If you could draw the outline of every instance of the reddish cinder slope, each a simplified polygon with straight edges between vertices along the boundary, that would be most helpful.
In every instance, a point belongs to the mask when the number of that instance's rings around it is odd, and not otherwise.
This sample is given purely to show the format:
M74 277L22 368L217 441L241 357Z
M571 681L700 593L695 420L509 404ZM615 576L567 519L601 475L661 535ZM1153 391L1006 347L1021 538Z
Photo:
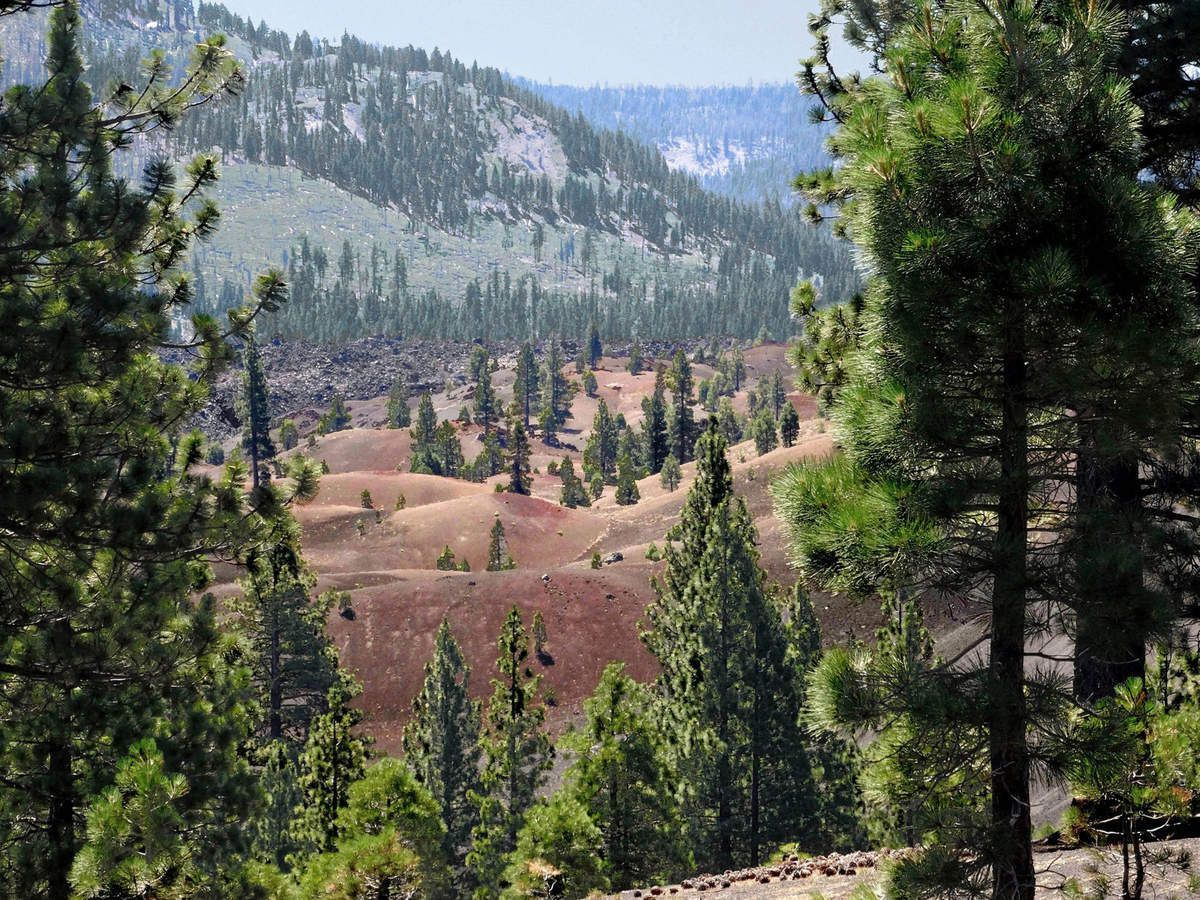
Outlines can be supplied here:
M608 496L591 509L567 510L545 499L496 493L490 487L424 476L390 473L354 473L326 477L317 500L300 512L306 552L323 585L351 591L354 619L334 617L332 626L344 663L365 683L361 704L367 715L366 727L383 750L394 752L432 647L432 636L443 616L448 617L473 669L472 688L479 697L488 693L495 656L495 642L502 620L515 603L529 623L537 610L546 618L551 664L531 660L557 701L550 711L550 726L557 731L579 715L581 701L591 693L605 664L618 659L638 678L651 678L655 667L640 642L638 623L653 595L649 580L659 564L644 559L647 545L659 543L678 517L695 465L684 466L685 481L676 492L665 492L656 476L639 483L644 500L633 507L617 507ZM831 449L828 437L814 431L796 446L757 458L748 444L731 449L736 491L745 498L765 539L763 562L773 578L792 581L771 514L769 474L790 461L824 455ZM498 573L478 571L485 564L489 529L498 513L518 570ZM447 543L476 570L469 573L436 571L433 560ZM365 485L384 508L377 513L350 505ZM625 558L596 570L590 567L591 554L619 553ZM876 624L869 610L862 621L849 627L862 637ZM402 512L389 508L401 487L410 503Z
M443 616L448 618L473 670L472 690L478 697L490 693L500 624L515 603L528 624L539 610L547 622L549 658L530 660L555 701L550 710L550 727L557 731L576 718L608 661L623 660L637 678L652 678L655 665L640 642L638 624L654 594L649 581L660 565L644 558L649 543L663 545L665 533L677 520L696 465L683 465L683 482L674 493L664 490L657 475L639 482L642 501L631 507L616 506L611 486L591 509L568 510L557 504L562 482L545 471L550 460L570 456L581 472L581 455L600 397L634 424L641 419L640 399L653 388L653 372L632 376L620 368L624 361L605 360L597 372L598 398L576 397L571 420L557 448L533 439L534 496L495 492L504 475L482 484L409 473L409 431L357 428L318 438L316 447L299 450L329 464L316 500L298 509L306 557L318 574L320 586L350 591L352 618L335 615L330 624L343 661L364 683L360 704L367 714L365 726L383 751L394 752L432 650L432 637ZM783 534L773 515L769 484L772 474L792 461L826 456L833 447L809 397L791 397L804 420L798 445L758 457L749 441L729 449L736 492L744 498L759 529L762 563L772 579L789 587L794 578L785 558ZM878 623L878 610L815 598L827 639L866 638ZM517 570L493 573L484 572L490 528L499 517ZM750 381L786 365L782 345L767 345L746 352ZM434 560L446 545L474 569L468 573L437 571ZM470 399L462 389L434 398L443 419ZM468 459L479 450L479 427L457 425ZM592 570L593 553L623 558ZM502 395L510 391L507 371L496 374ZM374 509L362 508L362 490L369 490ZM394 509L401 492L407 501L404 510ZM695 366L697 378L711 374L707 367ZM735 398L739 408L747 402L745 390Z
M390 583L353 592L354 621L338 620L333 628L343 662L363 680L364 690L360 703L367 715L366 726L383 750L397 751L400 732L421 681L423 665L432 655L432 637L442 618L447 617L472 666L471 691L481 697L489 693L496 654L495 642L504 618L515 603L528 624L537 610L545 617L549 637L545 661L531 655L530 667L545 676L544 685L557 700L551 711L551 727L557 730L580 712L580 701L592 692L604 666L611 660L624 660L635 677L652 678L654 664L637 639L637 622L644 612L650 567L645 561L593 571L584 564L555 568L544 583L538 568L499 573L402 572Z

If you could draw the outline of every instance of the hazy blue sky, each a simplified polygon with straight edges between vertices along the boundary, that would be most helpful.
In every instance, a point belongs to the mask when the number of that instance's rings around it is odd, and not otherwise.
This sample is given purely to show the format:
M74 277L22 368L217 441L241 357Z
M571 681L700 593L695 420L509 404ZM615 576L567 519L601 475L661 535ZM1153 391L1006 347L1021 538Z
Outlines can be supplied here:
M347 31L379 43L447 49L464 62L476 61L531 78L569 84L649 82L684 84L737 83L790 80L811 44L806 25L808 13L818 5L814 0L520 0L225 0L231 9L292 33L306 28L315 36L336 37Z

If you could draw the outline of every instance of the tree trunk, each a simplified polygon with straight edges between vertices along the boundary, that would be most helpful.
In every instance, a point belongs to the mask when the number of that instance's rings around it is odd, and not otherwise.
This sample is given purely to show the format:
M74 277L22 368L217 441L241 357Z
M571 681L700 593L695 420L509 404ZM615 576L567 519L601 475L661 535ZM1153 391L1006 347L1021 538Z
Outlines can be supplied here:
M1074 687L1075 699L1089 704L1114 694L1116 686L1133 677L1144 678L1147 635L1153 624L1149 615L1141 614L1143 590L1143 559L1140 547L1142 508L1137 458L1105 458L1099 453L1095 434L1088 430L1082 436L1076 471L1076 504L1085 534L1080 535L1077 580Z
M760 864L760 796L761 768L761 754L757 746L752 750L750 800L750 866L756 866Z
M47 897L51 900L70 900L71 894L69 875L75 852L75 792L73 766L73 757L67 736L62 742L50 749L48 765L52 793L50 797L47 828L49 843Z
M991 772L993 897L1009 900L1034 900L1035 878L1032 855L1027 736L1027 713L1024 695L1024 653L1027 575L1027 536L1029 479L1026 384L1023 326L1019 311L1011 322L1003 362L1002 426L999 437L1000 475L997 525L993 555L992 625L990 651L989 763Z
M282 738L281 708L282 704L281 693L282 688L280 671L281 667L280 634L279 623L275 621L272 628L270 646L269 732L270 739L274 741Z

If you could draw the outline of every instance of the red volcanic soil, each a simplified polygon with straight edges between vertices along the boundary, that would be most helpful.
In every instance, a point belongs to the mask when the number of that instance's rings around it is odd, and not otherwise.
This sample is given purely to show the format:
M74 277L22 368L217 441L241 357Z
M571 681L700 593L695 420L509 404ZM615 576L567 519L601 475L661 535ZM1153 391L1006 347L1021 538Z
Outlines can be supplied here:
M514 604L520 608L528 627L536 610L546 619L548 637L545 661L531 654L530 668L544 676L543 685L558 698L550 711L550 726L557 731L579 714L581 700L591 694L604 666L611 660L624 660L635 677L647 679L653 676L654 664L637 639L637 623L644 613L650 566L644 560L593 571L584 564L555 568L545 584L537 567L501 573L402 572L393 582L353 592L354 621L337 619L333 629L343 663L362 678L365 688L359 702L366 713L366 727L382 749L394 752L432 650L432 637L443 617L447 617L472 666L471 689L479 698L490 694L496 654L496 640L503 620Z
M649 579L659 565L644 559L649 542L661 544L668 528L677 520L695 466L685 465L683 485L668 493L655 476L639 482L643 500L633 507L616 507L610 493L591 509L569 510L545 499L497 493L484 486L420 475L365 472L325 477L318 499L300 511L306 554L319 574L321 586L350 590L355 618L333 617L332 627L343 661L365 684L360 703L367 714L366 727L384 751L394 752L432 647L432 636L443 616L448 618L473 668L472 690L481 697L490 692L499 626L514 603L521 609L528 624L537 610L546 618L551 660L531 662L557 700L548 719L556 732L579 715L581 701L591 693L605 664L623 660L637 678L652 678L655 665L640 643L638 623L653 595ZM769 474L791 461L829 453L830 438L814 431L795 446L757 457L748 443L730 449L736 491L745 499L761 532L764 566L773 578L789 584L793 579L784 557L782 537L771 514ZM817 604L833 634L866 637L877 624L875 610L825 604L820 597ZM485 562L489 529L498 512L518 569L498 574L479 570ZM436 571L433 560L447 543L476 570L469 573ZM592 553L621 553L624 559L594 571L589 566ZM381 507L378 514L354 505L365 485ZM410 504L403 512L390 509L397 489L403 489Z
M371 470L396 470L398 465L404 470L408 470L410 455L410 438L408 429L364 429L355 428L316 437L316 447L309 447L302 444L296 451L317 460L323 460L328 466L331 474Z
M649 580L660 565L644 558L651 541L661 546L666 532L677 520L696 466L683 465L683 483L674 493L664 490L657 475L640 481L641 503L626 508L615 505L612 488L590 509L569 510L557 505L561 480L546 473L546 463L569 455L580 472L581 454L600 397L634 424L641 419L640 399L653 388L653 372L630 376L617 361L603 360L597 371L598 398L577 395L561 448L533 439L534 489L529 497L494 491L505 475L482 484L409 473L409 431L355 428L319 438L315 447L298 450L329 464L316 500L297 509L305 552L321 586L350 591L353 619L334 614L330 625L344 664L362 680L365 727L384 752L394 752L431 653L433 635L443 617L448 618L473 670L472 691L478 696L489 695L500 625L514 603L528 624L537 610L546 618L549 657L529 661L555 699L548 725L557 732L576 719L608 661L625 661L635 678L652 678L655 664L641 644L638 625L653 594ZM810 397L791 397L803 419L798 445L757 457L750 441L729 449L736 492L745 499L759 531L762 563L772 579L788 587L795 578L786 559L784 534L772 514L771 475L790 462L827 455L833 447ZM878 609L814 597L827 639L867 638L878 623ZM490 528L499 516L517 570L493 573L484 571ZM765 345L746 352L750 381L785 365L783 345ZM437 571L434 560L447 544L474 569L468 573ZM434 399L443 419L469 401L468 391L461 389ZM467 458L477 453L479 428L459 428ZM589 562L593 553L623 555L623 559L594 571ZM510 372L495 374L500 395L511 391ZM362 490L370 491L374 509L361 507ZM711 374L707 367L696 366L697 379ZM407 501L404 510L394 509L401 492ZM369 421L375 407L365 402L362 409Z

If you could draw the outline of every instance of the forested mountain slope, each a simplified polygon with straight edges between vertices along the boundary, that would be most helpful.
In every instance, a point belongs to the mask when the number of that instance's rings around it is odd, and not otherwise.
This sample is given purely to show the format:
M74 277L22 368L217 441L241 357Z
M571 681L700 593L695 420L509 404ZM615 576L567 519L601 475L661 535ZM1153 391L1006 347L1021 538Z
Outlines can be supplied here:
M581 333L593 319L609 337L787 334L787 292L802 274L826 279L829 297L843 296L855 282L849 253L779 203L749 204L709 192L689 173L673 170L658 150L617 131L605 130L513 83L494 69L464 64L437 50L379 47L345 34L337 45L255 26L219 5L201 3L194 13L185 0L94 0L83 9L89 24L89 76L95 86L135 80L138 61L152 46L172 55L205 33L222 32L246 68L245 86L237 95L184 118L174 130L136 149L140 161L164 150L180 158L211 149L219 153L225 175L216 197L225 215L217 236L194 254L200 308L217 310L236 302L263 263L276 263L288 271L293 301L263 327L273 334L340 341L378 332L409 337L499 338ZM0 25L7 84L36 71L41 51L41 16L23 16Z
M620 130L660 149L670 169L692 175L707 189L747 201L778 198L786 204L792 199L789 186L796 173L829 164L824 146L829 127L809 121L809 102L792 83L693 87L640 85L579 87L518 81L521 85L569 111L579 112L595 126Z

